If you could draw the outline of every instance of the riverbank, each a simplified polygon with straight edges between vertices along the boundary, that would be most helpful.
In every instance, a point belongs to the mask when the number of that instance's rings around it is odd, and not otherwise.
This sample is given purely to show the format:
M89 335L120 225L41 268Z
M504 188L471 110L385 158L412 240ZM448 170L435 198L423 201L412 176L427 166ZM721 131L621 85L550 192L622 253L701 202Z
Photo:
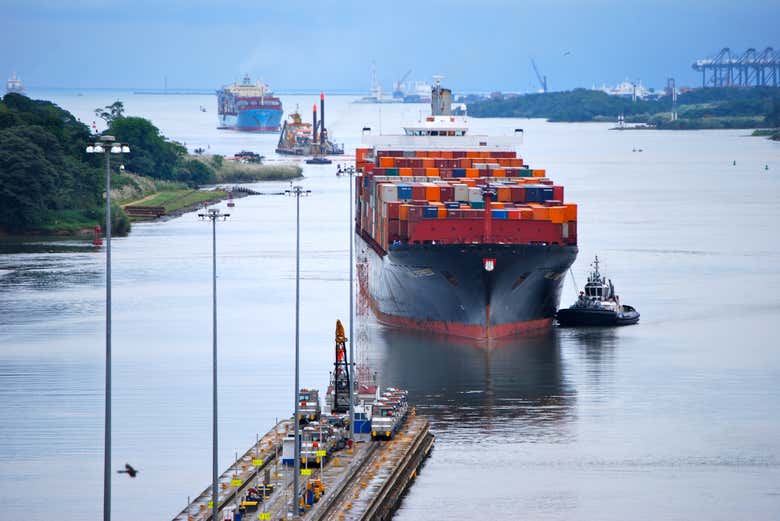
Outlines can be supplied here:
M656 98L633 100L629 97L612 96L600 91L586 89L525 95L500 94L469 104L469 115L473 117L491 117L544 118L551 122L615 122L621 116L626 124L645 124L661 130L728 129L742 129L776 127L780 118L780 87L755 87L750 89L722 88L693 89L679 94L675 110L678 117L672 118L673 103L671 97L667 95Z
M212 204L228 198L232 195L236 198L248 195L239 191L234 193L223 189L204 190L188 189L176 189L157 192L123 205L123 208L133 222L140 221L147 221L151 219L169 219L197 209L205 205ZM141 209L146 208L163 208L163 213L159 215L141 212L134 213L133 208Z

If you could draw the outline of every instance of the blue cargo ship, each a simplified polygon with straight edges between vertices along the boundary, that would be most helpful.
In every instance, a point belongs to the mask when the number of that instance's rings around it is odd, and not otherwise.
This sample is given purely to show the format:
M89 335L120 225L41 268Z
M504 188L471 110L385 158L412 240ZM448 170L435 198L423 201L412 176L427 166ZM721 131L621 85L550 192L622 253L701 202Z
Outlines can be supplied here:
M280 99L272 95L271 89L264 83L252 83L248 75L243 78L242 83L224 87L217 92L219 128L255 132L267 132L272 133L279 132L283 109Z

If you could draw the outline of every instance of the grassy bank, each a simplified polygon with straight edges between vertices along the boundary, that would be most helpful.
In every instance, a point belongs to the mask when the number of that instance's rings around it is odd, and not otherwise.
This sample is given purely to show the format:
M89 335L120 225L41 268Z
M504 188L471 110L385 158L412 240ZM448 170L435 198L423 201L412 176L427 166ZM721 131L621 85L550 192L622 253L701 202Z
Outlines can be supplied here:
M126 203L126 206L159 206L165 208L165 214L168 216L174 216L199 207L205 203L209 203L219 201L224 199L228 196L227 192L219 190L209 190L207 191L182 188L159 191L137 200Z
M240 163L225 160L221 155L191 155L190 158L201 162L215 171L218 183L244 183L262 181L289 180L301 177L302 173L302 168L296 165L268 165L244 163Z

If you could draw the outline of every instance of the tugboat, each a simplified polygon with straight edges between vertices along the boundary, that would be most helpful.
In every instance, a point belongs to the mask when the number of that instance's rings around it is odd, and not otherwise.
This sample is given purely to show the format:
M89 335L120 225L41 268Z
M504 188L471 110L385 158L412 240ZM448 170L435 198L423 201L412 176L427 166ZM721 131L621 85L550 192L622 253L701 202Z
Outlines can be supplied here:
M596 255L584 290L579 295L578 299L571 307L558 310L555 317L560 327L595 326L618 326L635 324L639 321L640 315L635 308L620 303L619 297L615 294L615 290L611 280L604 278L599 271L599 261Z

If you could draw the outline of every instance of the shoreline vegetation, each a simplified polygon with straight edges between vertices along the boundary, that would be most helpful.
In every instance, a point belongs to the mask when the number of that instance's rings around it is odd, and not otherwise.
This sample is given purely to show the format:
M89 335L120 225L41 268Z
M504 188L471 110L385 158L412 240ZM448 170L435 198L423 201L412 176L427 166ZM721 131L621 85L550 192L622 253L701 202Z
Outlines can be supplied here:
M498 117L543 118L551 122L616 122L619 116L623 116L626 125L644 124L650 128L667 130L716 129L743 128L779 129L780 125L780 87L731 88L716 88L694 89L679 94L676 107L678 119L672 120L672 100L670 94L658 98L632 101L630 97L611 96L601 91L578 89L568 91L521 95L494 94L490 99L469 103L469 115L475 117Z
M10 93L0 99L0 230L0 236L46 235L51 236L93 236L96 226L105 227L105 159L99 154L86 154L85 147L99 138L70 113L48 101L31 99L23 95ZM299 178L303 170L298 165L264 165L239 163L216 156L190 155L182 144L166 139L152 123L144 118L125 116L123 103L118 102L95 110L96 116L107 121L107 134L130 146L131 153L111 157L112 233L119 236L129 233L132 221L123 208L140 200L164 207L167 218L196 208L205 202L215 202L230 197L226 190L199 190L201 186Z

